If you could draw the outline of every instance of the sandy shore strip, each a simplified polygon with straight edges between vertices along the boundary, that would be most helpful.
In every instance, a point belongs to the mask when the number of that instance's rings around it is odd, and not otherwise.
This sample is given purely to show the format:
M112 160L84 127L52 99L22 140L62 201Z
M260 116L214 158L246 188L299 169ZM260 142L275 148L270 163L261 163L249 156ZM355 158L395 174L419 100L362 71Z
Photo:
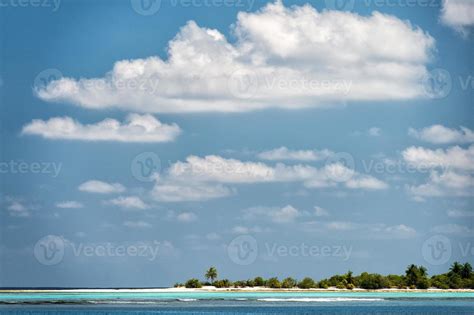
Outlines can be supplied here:
M326 293L324 292L332 293L337 292L341 293L348 292L389 292L393 293L397 292L412 293L442 293L447 292L451 293L455 292L464 293L474 293L474 289L440 289L436 288L422 289L400 289L396 288L372 290L368 290L359 288L355 288L351 290L332 287L325 289L320 288L306 289L293 288L289 289L275 289L263 287L222 288L218 288L211 286L206 286L201 288L186 288L182 287L174 288L139 288L135 289L131 288L123 288L115 289L111 288L101 289L94 289L90 288L80 289L0 289L0 293L170 293L221 292L223 293L228 292L297 292L306 293L311 292Z

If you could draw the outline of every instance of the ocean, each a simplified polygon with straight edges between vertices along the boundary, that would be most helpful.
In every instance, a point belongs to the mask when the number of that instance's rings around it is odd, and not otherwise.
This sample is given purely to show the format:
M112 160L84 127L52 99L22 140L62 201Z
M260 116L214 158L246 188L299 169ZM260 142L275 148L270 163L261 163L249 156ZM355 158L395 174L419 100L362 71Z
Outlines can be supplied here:
M0 293L0 314L7 314L107 314L208 314L363 314L474 314L474 293L434 292L320 292L165 292L150 292L62 293Z

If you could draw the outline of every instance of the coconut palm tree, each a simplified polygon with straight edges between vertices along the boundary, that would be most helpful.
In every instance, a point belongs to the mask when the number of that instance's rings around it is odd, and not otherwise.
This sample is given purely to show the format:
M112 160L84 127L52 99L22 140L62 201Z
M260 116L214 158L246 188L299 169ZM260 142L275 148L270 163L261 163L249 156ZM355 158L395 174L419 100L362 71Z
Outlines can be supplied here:
M461 277L464 279L469 278L471 276L472 270L472 266L468 263L466 262L462 267L461 273Z
M217 270L215 267L210 267L206 272L205 277L209 280L210 278L212 284L217 277L218 277Z
M458 262L454 262L450 268L450 272L456 274L460 275L463 268L463 265Z

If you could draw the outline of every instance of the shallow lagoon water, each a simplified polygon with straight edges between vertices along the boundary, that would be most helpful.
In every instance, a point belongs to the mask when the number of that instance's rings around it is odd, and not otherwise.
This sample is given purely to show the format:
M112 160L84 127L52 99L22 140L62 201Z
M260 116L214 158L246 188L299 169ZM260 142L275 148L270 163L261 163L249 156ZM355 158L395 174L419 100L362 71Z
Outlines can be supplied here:
M0 293L0 313L5 314L124 314L283 314L441 314L474 314L474 293L466 292L334 292L151 292L67 292L58 293Z

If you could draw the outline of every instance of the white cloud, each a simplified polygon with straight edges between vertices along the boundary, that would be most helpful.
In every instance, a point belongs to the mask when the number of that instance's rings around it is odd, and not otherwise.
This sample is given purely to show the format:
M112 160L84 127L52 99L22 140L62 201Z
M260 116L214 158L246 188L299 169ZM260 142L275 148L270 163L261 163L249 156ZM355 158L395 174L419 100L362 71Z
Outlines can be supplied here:
M262 152L258 154L259 159L274 161L288 160L305 161L317 161L326 159L335 153L331 151L326 149L320 151L314 150L291 150L285 147L281 147L279 148Z
M443 0L443 6L441 12L441 22L453 28L458 31L462 34L466 36L469 32L469 28L474 25L474 2L471 0Z
M447 216L450 217L456 218L469 217L473 217L474 215L474 211L460 210L452 209L447 211Z
M243 218L247 220L251 220L260 216L266 217L273 222L278 223L287 223L292 222L298 217L302 215L299 210L290 205L280 208L257 207L246 209L242 212L244 213Z
M460 130L448 128L442 125L438 125L434 125L418 130L410 128L408 132L410 136L428 142L435 144L462 143L474 143L474 133L471 129L461 126Z
M10 216L15 217L28 217L30 216L30 212L28 208L24 205L20 201L12 200L7 208L8 211Z
M197 220L197 216L195 213L191 212L185 212L178 214L176 218L179 222L183 222L187 223L189 222L193 222Z
M389 225L382 223L361 223L345 221L341 221L321 222L314 221L310 222L305 222L301 228L307 232L316 233L328 233L333 232L346 235L355 235L359 238L382 239L407 239L415 237L417 234L415 229L404 224L394 225Z
M268 228L263 228L259 226L255 226L249 227L239 225L232 228L231 231L234 234L241 234L260 233L269 232L272 231Z
M371 127L370 129L369 127L368 134L371 136L375 137L380 136L381 130L380 128L376 127Z
M150 207L146 203L142 201L139 197L135 196L119 196L119 197L109 200L108 200L103 203L116 206L123 208L134 209L147 209Z
M335 187L343 184L346 188L355 189L374 190L385 189L389 186L381 181L368 175L362 175L338 163L329 164L319 169L308 165L293 165L289 166L281 163L272 166L259 162L245 162L235 159L228 159L215 155L210 155L204 157L188 156L185 162L178 161L171 165L162 176L155 176L156 184L152 191L152 196L157 200L167 202L192 201L199 201L225 197L233 194L236 191L222 184L245 184L291 182L300 182L309 188Z
M311 166L299 164L290 166L280 163L273 166L258 162L245 162L234 159L228 159L214 155L202 157L192 156L187 157L186 162L177 162L172 165L167 173L167 178L177 181L206 182L215 182L231 184L259 183L282 182L304 182L307 187L329 187L351 179L357 182L357 185L352 183L350 188L359 188L376 189L374 183L369 181L372 177L366 175L362 175L338 163L329 164L319 169Z
M435 47L435 40L423 30L393 16L376 12L368 16L362 16L355 13L327 10L319 12L310 5L286 7L279 0L253 13L240 12L232 28L237 40L231 44L219 30L200 27L193 21L189 21L169 43L167 61L155 56L142 59L116 61L112 70L101 78L83 79L63 78L52 82L44 88L36 90L37 96L46 101L64 102L95 109L116 108L132 111L161 113L168 112L204 112L208 111L239 112L274 107L293 109L311 106L326 106L335 102L352 101L411 99L425 96L420 81L427 73L426 66Z
M469 146L466 150L458 146L450 147L445 150L441 149L432 150L421 147L410 147L402 152L403 158L410 164L420 169L430 170L429 177L426 183L419 185L407 185L408 192L417 197L461 196L469 196L474 195L474 178L472 174L474 170L474 145Z
M439 168L448 169L452 169L472 171L474 170L474 145L472 145L468 148L464 149L458 146L451 147L445 150L441 149L434 150L421 147L410 147L404 150L402 153L404 160L412 165L421 169Z
M204 201L212 199L227 197L233 194L233 190L222 185L210 185L181 182L165 182L158 180L151 192L152 197L158 201L165 202L199 201Z
M126 221L122 224L125 226L131 228L135 228L139 229L146 228L150 228L153 226L149 223L144 221Z
M328 211L325 209L318 206L315 206L314 208L315 216L320 217L329 216L329 211Z
M324 224L328 230L344 231L357 229L358 225L351 222L338 221L335 221Z
M105 194L116 193L120 193L125 191L125 187L122 185L118 183L109 183L97 180L90 180L81 184L78 188L80 191L92 193Z
M446 224L444 225L439 225L432 228L432 232L437 233L448 234L456 236L467 237L474 237L474 231L473 229L463 225L453 224Z
M263 163L249 162L244 162L234 159L227 159L214 155L210 155L203 158L195 156L190 156L186 158L186 162L179 161L173 164L168 171L169 176L175 179L183 180L204 181L213 181L225 183L244 183L269 182L275 180L275 170Z
M56 203L56 207L58 208L69 209L75 209L82 208L84 207L82 203L75 201L64 201Z
M351 189L361 189L376 190L380 190L387 189L388 185L384 182L378 179L371 176L365 175L360 175L360 176L349 179L346 183L346 187L350 188Z
M153 116L148 114L145 115L129 114L124 124L114 119L108 118L95 124L84 125L76 121L69 117L58 117L52 118L46 121L40 120L34 120L23 127L22 134L34 135L38 135L48 139L81 140L84 141L106 141L129 142L141 142L146 143L167 142L172 141L180 134L181 130L176 124L168 125L162 123Z
M207 234L206 235L206 239L210 240L211 241L219 240L221 237L220 235L214 232L212 232Z
M431 171L428 181L426 183L416 186L407 186L408 191L412 194L419 197L426 197L433 196L431 197L450 196L470 196L474 195L474 178L472 175L449 171L437 172L439 171Z

